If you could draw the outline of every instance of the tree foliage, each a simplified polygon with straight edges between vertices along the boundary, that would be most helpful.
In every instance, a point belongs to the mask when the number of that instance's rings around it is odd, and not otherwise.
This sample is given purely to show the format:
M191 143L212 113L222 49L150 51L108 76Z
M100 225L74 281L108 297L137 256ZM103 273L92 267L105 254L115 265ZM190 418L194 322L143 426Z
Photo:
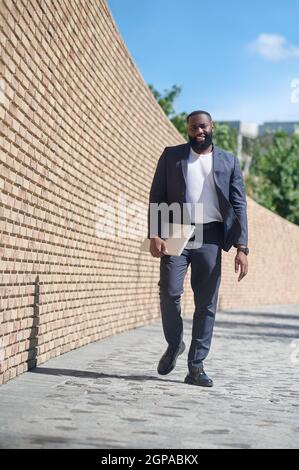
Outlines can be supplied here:
M215 128L213 134L213 142L218 146L234 154L236 154L237 150L237 134L236 130L232 128L225 124L223 124L215 123Z
M256 140L254 152L249 174L246 181L247 192L260 204L290 221L299 225L299 135L289 135L282 131L277 131L272 135L267 135Z
M183 137L187 140L188 136L187 135L186 123L187 113L184 112L180 113L176 113L174 106L174 102L176 98L180 95L181 91L181 87L174 84L170 90L164 90L164 94L162 94L153 87L150 83L149 88L166 115L178 130Z

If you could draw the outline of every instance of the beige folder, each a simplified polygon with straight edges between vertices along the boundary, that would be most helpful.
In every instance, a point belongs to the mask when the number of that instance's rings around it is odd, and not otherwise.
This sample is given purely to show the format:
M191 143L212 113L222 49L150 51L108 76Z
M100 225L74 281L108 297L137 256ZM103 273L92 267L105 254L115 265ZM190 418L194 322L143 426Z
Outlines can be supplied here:
M168 250L168 255L180 256L192 235L193 235L195 229L195 225L169 224L169 237L165 238L167 250ZM142 243L140 247L141 251L149 252L150 248L150 239L146 238Z

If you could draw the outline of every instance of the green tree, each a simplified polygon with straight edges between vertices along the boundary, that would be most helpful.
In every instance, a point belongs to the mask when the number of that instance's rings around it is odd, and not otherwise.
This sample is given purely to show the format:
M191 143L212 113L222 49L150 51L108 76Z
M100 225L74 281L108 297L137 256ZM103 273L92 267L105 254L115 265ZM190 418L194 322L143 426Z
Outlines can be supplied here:
M175 99L179 96L182 90L180 86L175 85L174 84L170 90L164 90L164 94L162 94L153 87L150 83L149 88L166 115L178 130L183 137L187 140L188 138L187 134L186 123L187 113L184 112L180 113L176 113L174 107L174 103Z
M299 135L289 135L282 131L278 131L271 135L267 135L257 140L255 147L249 175L246 179L247 192L260 204L290 221L299 225Z
M225 124L215 123L215 128L213 134L213 142L218 146L226 150L235 154L237 151L237 134L236 130L232 128Z

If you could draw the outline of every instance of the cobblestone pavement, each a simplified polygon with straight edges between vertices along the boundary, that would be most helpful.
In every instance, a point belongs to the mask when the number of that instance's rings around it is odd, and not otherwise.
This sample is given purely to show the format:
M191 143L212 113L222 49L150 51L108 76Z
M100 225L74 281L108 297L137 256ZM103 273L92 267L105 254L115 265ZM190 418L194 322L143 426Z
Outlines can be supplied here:
M256 308L240 311L218 312L211 352L205 364L206 371L214 380L214 387L209 389L183 384L187 369L187 348L178 360L176 369L166 377L159 376L156 371L157 363L166 346L159 321L149 326L137 329L97 342L54 359L2 386L0 390L0 448L154 448L158 449L189 448L193 449L212 448L299 448L299 388L298 384L299 356L299 305ZM192 319L184 317L186 344L190 344Z

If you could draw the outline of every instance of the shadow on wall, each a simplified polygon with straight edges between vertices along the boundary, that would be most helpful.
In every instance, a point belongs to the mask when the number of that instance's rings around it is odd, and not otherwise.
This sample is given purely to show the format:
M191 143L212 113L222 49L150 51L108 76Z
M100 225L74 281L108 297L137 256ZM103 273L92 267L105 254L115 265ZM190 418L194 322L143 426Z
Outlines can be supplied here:
M31 329L29 337L29 346L27 364L28 362L28 369L32 369L32 368L36 367L37 363L38 347L38 338L40 318L40 281L39 276L36 276L34 283L34 292L33 313Z

